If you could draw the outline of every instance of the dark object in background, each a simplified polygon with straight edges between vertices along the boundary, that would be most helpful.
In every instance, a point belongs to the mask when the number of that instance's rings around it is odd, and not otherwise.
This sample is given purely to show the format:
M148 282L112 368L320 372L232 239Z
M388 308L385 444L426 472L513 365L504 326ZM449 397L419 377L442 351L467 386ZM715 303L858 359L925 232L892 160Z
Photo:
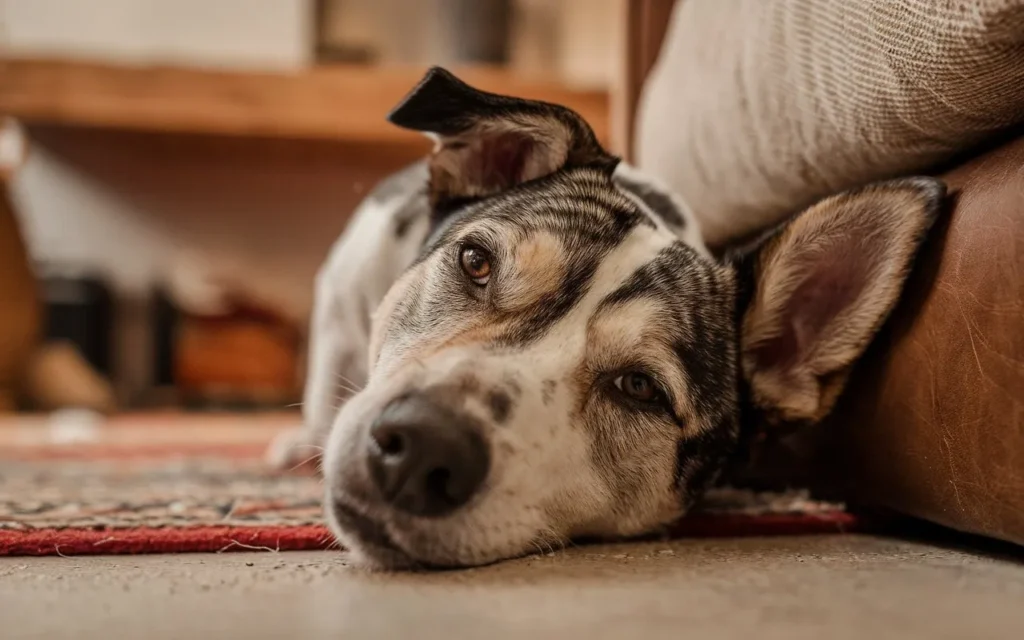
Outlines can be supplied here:
M177 405L200 410L233 410L278 409L297 400L299 389L299 361L301 349L301 332L274 312L241 302L232 302L230 311L217 316L188 312L177 304L168 290L159 287L154 291L152 308L153 388L148 400L155 405Z
M163 288L159 288L154 292L153 301L152 326L152 343L154 352L153 365L153 383L157 388L174 386L174 369L175 335L181 314Z
M510 28L513 12L513 4L511 0L444 0L441 6L440 19L442 23L442 30L451 49L450 55L455 63L504 64L509 60L510 40Z
M343 0L316 0L313 8L312 25L315 32L315 58L318 63L380 64L505 65L510 59L512 25L516 14L514 0Z
M45 339L50 342L67 341L75 345L87 362L99 373L109 379L111 375L111 342L113 319L113 305L111 292L102 280L94 276L64 272L43 268L42 291L46 310Z

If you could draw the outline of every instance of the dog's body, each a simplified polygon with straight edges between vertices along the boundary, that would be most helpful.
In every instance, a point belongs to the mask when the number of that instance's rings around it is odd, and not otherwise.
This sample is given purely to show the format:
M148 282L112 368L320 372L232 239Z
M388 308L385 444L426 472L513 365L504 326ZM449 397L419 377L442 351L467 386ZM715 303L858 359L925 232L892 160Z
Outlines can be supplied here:
M386 567L471 565L492 561L579 536L617 537L648 532L681 515L735 452L744 430L819 422L838 397L847 372L894 305L914 255L939 206L943 187L927 178L899 181L826 199L752 247L721 260L710 257L686 208L661 186L606 154L580 118L564 108L477 92L441 70L433 70L390 117L394 123L431 134L439 143L431 158L388 179L363 204L318 276L304 414L307 428L276 451L304 454L295 444L323 445L327 517L342 542L369 564Z

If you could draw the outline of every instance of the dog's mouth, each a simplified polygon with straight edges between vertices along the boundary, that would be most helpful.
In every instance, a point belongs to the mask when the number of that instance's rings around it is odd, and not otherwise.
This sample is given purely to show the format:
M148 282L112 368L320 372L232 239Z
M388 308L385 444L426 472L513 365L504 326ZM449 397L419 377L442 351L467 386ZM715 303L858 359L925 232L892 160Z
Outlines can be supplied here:
M350 538L354 538L358 549L348 549L362 555L373 565L388 569L409 569L421 567L422 563L416 560L391 537L382 523L364 514L357 508L340 499L335 499L330 502L330 513L326 514Z

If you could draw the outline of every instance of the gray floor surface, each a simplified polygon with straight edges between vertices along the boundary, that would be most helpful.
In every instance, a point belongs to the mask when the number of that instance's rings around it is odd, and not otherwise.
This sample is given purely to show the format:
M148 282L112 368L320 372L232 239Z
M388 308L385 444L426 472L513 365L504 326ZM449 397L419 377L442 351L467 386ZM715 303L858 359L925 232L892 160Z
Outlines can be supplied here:
M231 553L202 555L0 559L0 636L6 640L26 638L247 638L446 638L542 637L595 640L606 638L818 639L867 638L1024 638L1024 565L1020 561L904 541L852 535L837 536L659 542L579 547L477 569L428 574L371 574L352 568L341 552Z

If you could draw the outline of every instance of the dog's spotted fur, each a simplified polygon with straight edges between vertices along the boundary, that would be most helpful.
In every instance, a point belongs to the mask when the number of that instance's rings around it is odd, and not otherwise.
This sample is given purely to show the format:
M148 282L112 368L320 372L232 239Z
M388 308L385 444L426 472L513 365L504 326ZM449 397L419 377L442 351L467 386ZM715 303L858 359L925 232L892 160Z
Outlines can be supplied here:
M564 108L476 92L442 70L433 70L393 115L393 122L434 134L439 144L431 158L386 181L364 204L319 276L302 442L323 443L328 517L340 540L368 564L386 567L471 565L500 559L580 536L616 537L649 532L679 516L714 481L744 434L761 425L817 421L832 404L847 371L894 304L913 256L939 205L941 184L923 179L900 181L825 201L749 250L714 260L700 242L699 229L677 197L602 151L586 123ZM486 445L491 466L483 486L465 506L442 518L417 517L391 509L374 489L364 461L369 426L393 398L424 395L470 424ZM642 371L660 388L659 403L639 403L616 389L621 375ZM459 254L467 246L482 248L490 257L490 280L482 287L464 274ZM337 409L336 398L350 395L351 385L366 386Z

